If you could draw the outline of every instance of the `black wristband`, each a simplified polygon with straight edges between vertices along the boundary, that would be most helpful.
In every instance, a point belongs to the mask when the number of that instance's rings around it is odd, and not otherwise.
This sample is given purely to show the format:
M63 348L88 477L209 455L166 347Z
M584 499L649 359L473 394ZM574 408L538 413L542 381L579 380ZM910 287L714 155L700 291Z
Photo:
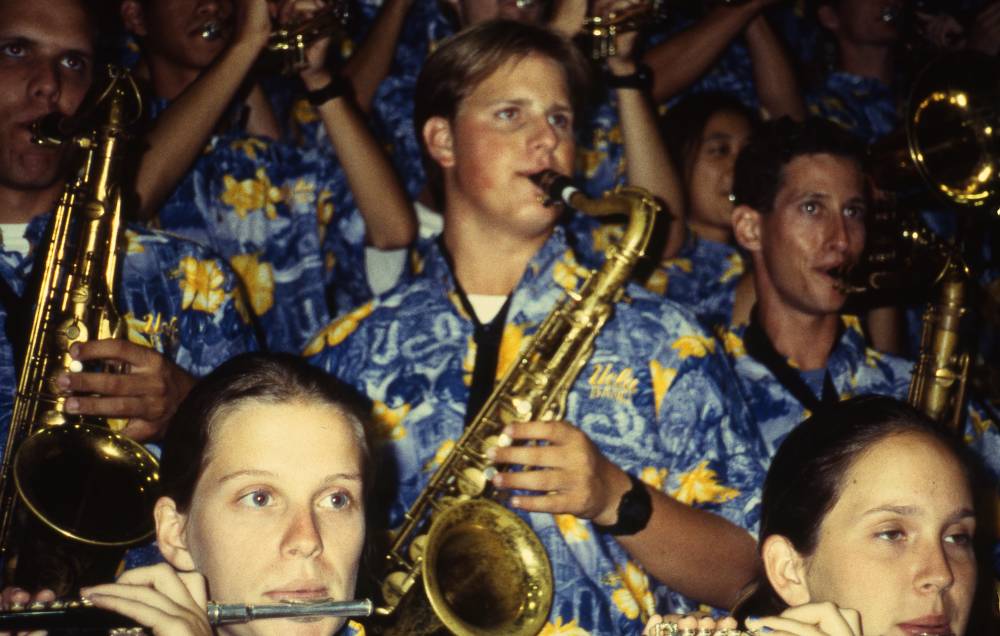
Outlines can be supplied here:
M652 88L653 75L650 67L643 63L639 63L634 73L627 75L615 75L610 72L605 73L605 81L608 87L615 89L634 89L646 92L650 92Z
M651 497L645 485L636 477L628 474L633 487L623 495L619 503L617 511L617 521L611 525L604 525L593 523L594 528L599 532L615 536L624 536L636 534L646 527L652 514L652 504Z
M314 106L319 106L333 99L344 96L349 96L352 92L352 85L348 80L338 74L334 74L331 78L330 82L318 89L305 92L307 100Z

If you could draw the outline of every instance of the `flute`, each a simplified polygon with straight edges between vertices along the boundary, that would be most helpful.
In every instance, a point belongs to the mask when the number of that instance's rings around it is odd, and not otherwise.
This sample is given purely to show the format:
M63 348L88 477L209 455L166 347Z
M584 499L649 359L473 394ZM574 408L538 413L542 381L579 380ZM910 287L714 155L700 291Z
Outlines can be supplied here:
M0 611L0 631L57 630L69 630L77 634L104 633L112 629L142 627L138 623L117 613L96 607L90 602L84 599L65 602L35 603L5 611ZM370 599L335 601L328 599L310 602L269 604L265 605L207 603L206 613L210 624L217 625L248 622L254 620L277 618L369 617L374 606Z

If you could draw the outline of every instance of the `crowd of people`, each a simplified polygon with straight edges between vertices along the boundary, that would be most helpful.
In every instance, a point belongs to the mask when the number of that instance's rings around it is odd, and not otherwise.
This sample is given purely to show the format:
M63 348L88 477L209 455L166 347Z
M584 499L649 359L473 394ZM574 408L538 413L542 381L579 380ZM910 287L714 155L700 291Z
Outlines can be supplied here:
M704 3L588 0L0 0L0 440L7 439L23 367L52 214L79 171L71 145L38 146L36 123L47 115L92 112L110 62L128 68L143 92L143 117L131 127L117 180L126 204L114 299L126 336L76 342L42 394L69 417L111 418L160 457L161 496L154 508L155 543L131 549L116 583L103 561L70 574L71 590L160 634L356 634L365 627L335 618L211 627L205 604L301 602L382 593L383 539L399 528L503 378L528 364L520 355L560 306L581 344L574 364L552 364L567 377L524 374L516 390L558 395L556 406L541 412L522 409L514 390L495 438L469 461L487 467L477 488L504 503L539 537L553 574L552 602L542 635L724 633L738 620L751 629L799 635L984 634L998 607L992 583L1000 571L994 513L1000 467L1000 267L993 257L1000 240L995 198L972 210L874 180L881 145L905 128L911 88L932 57L980 67L988 103L967 91L973 126L995 124L1000 1L815 0ZM917 272L938 261L899 245L888 263L872 256L887 225L918 222L962 261L968 300L960 337L971 360L965 397L954 389L956 431L905 405L922 349L921 310L934 296L933 277L858 293L871 264ZM569 177L590 200L633 186L660 204L648 246L616 302L584 312L591 272L613 258L631 219L596 218L551 201L536 180L546 170ZM47 551L40 533L2 592L5 606L54 598L48 573L74 544ZM297 56L272 51L275 29L333 15L335 27L310 36ZM606 37L583 28L591 16L632 16Z

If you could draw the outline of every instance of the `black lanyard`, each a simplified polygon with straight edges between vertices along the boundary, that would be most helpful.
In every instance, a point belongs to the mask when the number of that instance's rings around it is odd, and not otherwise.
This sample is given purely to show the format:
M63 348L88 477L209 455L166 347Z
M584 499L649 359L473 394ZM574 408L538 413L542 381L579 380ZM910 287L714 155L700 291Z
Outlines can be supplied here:
M447 263L451 269L457 295L464 309L471 319L474 326L473 338L476 345L476 352L464 423L468 425L485 403L493 391L499 359L499 353L512 295L509 295L497 315L487 324L481 323L466 293L457 278L451 256L444 245L444 241L439 238L438 243Z
M771 341L757 321L755 307L751 312L750 322L744 333L743 341L744 347L748 354L766 367L782 386L806 408L814 413L824 406L835 404L840 399L828 369L825 372L821 399L816 396L797 370L790 366L787 359L775 350Z

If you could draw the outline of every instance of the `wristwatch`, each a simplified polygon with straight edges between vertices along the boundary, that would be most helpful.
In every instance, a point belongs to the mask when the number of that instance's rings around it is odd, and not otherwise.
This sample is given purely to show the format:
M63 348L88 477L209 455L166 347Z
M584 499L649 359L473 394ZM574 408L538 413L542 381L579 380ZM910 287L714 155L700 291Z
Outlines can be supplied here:
M605 73L605 82L608 87L614 89L634 89L649 92L652 87L653 76L652 71L648 65L639 62L634 73L627 75L614 75L609 71Z
M592 524L598 532L614 536L626 536L635 534L645 528L648 523L652 513L652 506L651 497L644 483L635 476L628 474L632 487L622 496L617 509L617 521L611 525Z
M338 97L347 96L351 94L353 88L349 80L340 75L334 74L326 85L318 89L305 92L308 102L314 106L318 106Z

